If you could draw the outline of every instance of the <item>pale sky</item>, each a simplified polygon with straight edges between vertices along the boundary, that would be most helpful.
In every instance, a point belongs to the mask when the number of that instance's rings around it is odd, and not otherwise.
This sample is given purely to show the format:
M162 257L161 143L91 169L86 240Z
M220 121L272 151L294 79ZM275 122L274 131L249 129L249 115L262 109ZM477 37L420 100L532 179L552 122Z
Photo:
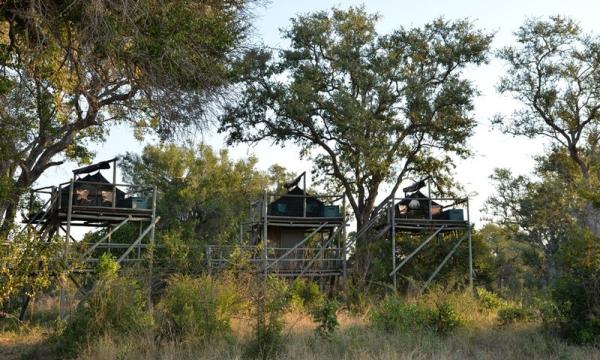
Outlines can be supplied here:
M382 17L376 30L381 34L388 33L401 26L406 27L420 26L438 17L449 19L470 18L478 28L497 33L492 46L496 49L511 44L512 34L528 17L546 17L550 15L570 16L579 22L586 32L600 33L598 18L600 3L590 0L577 0L567 1L549 0L519 1L455 0L385 1L381 0L363 1L341 1L311 0L295 1L273 0L269 5L256 10L255 31L256 41L272 47L285 47L286 43L280 37L279 29L289 26L289 19L300 13L328 9L333 6L345 8L364 4L368 12L378 12ZM471 217L476 224L480 224L480 210L485 199L494 192L488 178L495 167L506 167L518 174L530 174L534 165L533 157L544 151L544 142L511 137L492 130L489 121L495 113L509 114L518 104L506 97L497 94L495 86L503 72L503 64L496 59L489 64L470 70L466 74L478 87L481 94L475 101L474 117L479 124L474 135L467 144L476 154L468 160L459 162L456 169L456 179L472 197ZM300 172L311 169L310 162L298 160L297 151L292 147L274 148L269 144L263 144L255 147L239 146L229 149L233 158L246 158L250 155L256 155L259 160L259 168L266 169L277 162L293 171ZM105 144L92 145L97 154L95 160L99 161L111 158L129 151L140 152L144 145L134 139L131 131L126 128L114 128ZM75 165L71 163L49 170L39 182L39 186L56 184L68 180ZM224 147L223 137L210 130L195 140L212 145L216 149Z

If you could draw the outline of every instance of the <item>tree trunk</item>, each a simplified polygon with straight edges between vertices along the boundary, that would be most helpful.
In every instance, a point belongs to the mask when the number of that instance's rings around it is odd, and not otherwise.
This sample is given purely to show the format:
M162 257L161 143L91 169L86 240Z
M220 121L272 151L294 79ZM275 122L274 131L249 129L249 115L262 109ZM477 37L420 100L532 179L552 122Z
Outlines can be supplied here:
M13 192L9 198L4 200L0 206L0 237L4 237L8 235L8 233L14 224L16 216L16 212L19 200L23 193Z

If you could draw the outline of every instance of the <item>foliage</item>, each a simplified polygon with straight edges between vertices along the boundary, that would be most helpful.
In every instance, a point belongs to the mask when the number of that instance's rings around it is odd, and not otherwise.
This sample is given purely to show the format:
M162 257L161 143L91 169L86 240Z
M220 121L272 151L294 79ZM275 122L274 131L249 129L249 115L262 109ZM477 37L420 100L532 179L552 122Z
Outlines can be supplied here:
M239 243L239 224L248 220L249 204L259 196L269 185L284 180L260 171L256 168L257 158L233 161L225 149L217 153L207 146L189 147L170 145L162 146L146 146L141 156L129 153L122 163L123 175L129 182L141 186L156 186L158 191L157 212L161 219L160 226L157 236L159 242L166 244L160 255L171 265L182 271L189 271L202 265L205 244L230 244ZM286 174L284 170L278 169L277 174Z
M486 309L491 310L496 310L500 308L506 307L508 305L507 301L501 298L494 293L483 288L480 287L476 289L477 296L479 301Z
M304 278L297 278L291 285L290 290L291 300L292 304L302 310L311 310L322 305L325 301L325 295L320 291L318 283Z
M290 41L290 48L282 50L275 56L263 52L248 60L255 66L246 78L244 92L238 103L227 106L222 119L221 131L228 132L230 143L268 140L280 144L294 143L300 146L302 154L313 156L317 173L335 178L336 187L345 193L354 212L359 228L369 219L382 185L391 184L393 194L402 181L425 174L433 174L440 189L446 190L452 185L446 175L453 165L453 155L466 156L470 151L462 144L471 134L475 123L469 114L473 107L472 100L477 92L472 84L461 75L466 66L484 64L492 36L475 29L471 23L463 20L452 22L438 19L420 28L407 29L401 28L387 35L380 35L375 30L379 16L365 13L364 7L344 10L334 8L330 11L313 12L293 18L291 27L283 31L283 37Z
M19 233L15 232L6 237L0 235L0 279L0 310L5 311L10 311L14 308L21 305L20 295L33 298L39 293L49 287L51 283L52 272L60 266L60 258L61 248L59 242L41 242L37 234L27 231Z
M0 7L0 132L4 135L0 141L0 184L7 185L8 197L0 197L0 225L11 226L20 197L47 169L62 164L66 158L87 163L92 157L88 145L92 142L102 141L114 124L130 125L140 137L150 131L165 139L192 126L205 126L207 109L240 74L242 68L235 65L246 44L252 0L189 0L181 1L145 0L65 2L49 0L34 1L3 1Z
M96 271L98 275L102 279L111 279L117 276L120 267L119 263L115 261L115 259L112 255L108 253L103 253L100 257L96 266Z
M492 216L492 220L504 226L505 234L511 239L529 244L535 249L541 250L548 260L552 260L560 245L567 237L569 232L574 224L577 214L581 211L583 206L574 188L575 184L553 168L555 152L548 156L538 158L538 167L535 173L541 180L537 182L522 176L513 176L508 169L496 169L491 178L497 190L497 195L490 197L486 202L486 209ZM565 186L574 191L565 191ZM543 269L548 272L555 269ZM555 266L551 262L547 266Z
M522 306L514 305L506 305L498 310L497 314L500 325L505 325L512 324L520 322L524 322L534 320L536 315L533 310Z
M545 323L549 329L572 341L579 343L597 343L600 336L600 294L598 290L600 282L600 246L597 237L588 231L573 231L575 237L563 246L558 253L561 272L551 288L552 311L546 311Z
M547 306L543 316L546 327L554 333L558 333L568 339L578 342L590 342L596 332L594 323L600 301L597 290L600 277L600 267L597 260L600 250L594 227L587 227L588 215L593 216L597 210L589 207L589 199L584 186L572 180L578 175L566 165L565 157L554 150L549 156L538 159L540 179L536 181L525 179L527 190L513 197L500 194L497 202L512 208L508 218L500 217L503 228L509 237L536 250L541 255L536 255L530 251L514 254L513 266L521 263L530 265L532 270L538 269L543 276L542 281L530 283L529 288L548 288L553 306ZM506 188L506 193L512 193L511 188Z
M254 277L249 279L250 315L254 322L253 327L253 336L246 348L246 355L252 358L268 359L276 357L281 350L283 338L283 324L282 316L290 302L290 295L288 285L282 280L269 274L268 278Z
M402 269L402 275L398 274L397 280L398 288L404 291L409 291L420 283L424 283L444 259L464 233L458 232L438 236L412 258ZM435 278L435 283L443 284L449 290L457 290L463 288L469 281L469 254L468 241L465 239ZM493 281L495 274L494 259L489 246L484 237L480 236L477 231L473 231L472 242L473 266L476 276L474 280L477 285L485 286ZM373 270L372 279L387 283L390 278L389 274L392 270L389 252L389 243L382 242L373 247L373 253L376 258L373 262ZM426 238L420 235L405 235L396 237L396 247L399 259L413 252ZM398 265L400 260L396 260Z
M159 325L162 334L168 338L180 339L191 341L207 341L215 337L229 335L231 330L230 323L231 316L240 309L242 302L237 290L231 280L225 279L213 279L207 275L196 278L183 275L174 275L167 280L167 286L158 307L160 321Z
M146 309L146 302L140 285L136 280L115 274L118 267L114 258L104 255L101 259L101 264L98 268L98 279L91 292L86 299L82 301L68 321L58 340L58 348L60 352L72 354L91 341L103 335L110 334L118 336L137 334L141 334L150 330L154 324L153 316Z
M387 296L374 308L370 314L370 319L374 327L389 332L409 332L417 330L427 330L427 326L430 314L426 309L415 304L407 302L399 296Z
M449 302L444 301L436 305L436 306L431 312L428 317L429 317L428 321L433 331L441 335L448 335L463 324L462 320L458 314Z
M464 321L451 303L446 300L436 302L432 305L424 303L410 303L396 295L385 297L374 309L370 315L370 319L373 326L387 332L394 333L414 332L415 331L434 332L440 335L448 335L456 329L464 324Z
M537 245L531 244L528 240L535 235L531 232L527 234L517 232L513 225L500 225L489 223L474 234L474 238L481 239L488 253L484 260L480 258L487 267L489 278L480 284L507 298L518 298L526 295L528 291L536 291L541 285L544 275L544 249L540 249ZM480 298L486 296L481 294Z
M328 299L319 304L312 310L311 314L315 322L317 322L318 326L315 332L320 336L327 339L331 338L332 335L339 325L337 318L337 311L340 304L336 300Z
M507 121L500 117L496 120L505 132L516 135L523 135L528 137L543 136L550 138L556 146L565 150L583 178L589 179L591 169L597 167L597 146L600 139L597 127L600 123L600 87L598 80L600 73L600 40L596 37L585 33L573 19L557 16L544 20L535 19L526 21L515 33L518 45L505 47L499 53L499 57L507 62L508 70L498 87L499 92L511 94L524 105Z

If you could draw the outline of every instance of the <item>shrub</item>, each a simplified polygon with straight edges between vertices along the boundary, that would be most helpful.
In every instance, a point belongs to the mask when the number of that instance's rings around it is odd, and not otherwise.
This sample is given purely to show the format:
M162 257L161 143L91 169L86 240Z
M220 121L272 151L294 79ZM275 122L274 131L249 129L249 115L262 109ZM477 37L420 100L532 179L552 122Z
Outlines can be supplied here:
M320 305L315 307L312 312L312 316L315 322L319 324L316 330L317 334L325 338L330 338L335 330L339 325L337 318L337 311L339 307L339 303L334 300L324 300Z
M587 290L575 279L571 277L563 276L556 281L552 288L552 300L547 302L545 307L541 308L542 317L546 330L556 333L569 341L580 344L600 344L600 308L590 308L588 301L589 295Z
M233 313L239 309L240 297L231 282L224 280L215 280L208 276L195 278L183 275L173 275L167 282L167 286L163 297L158 307L161 320L160 325L161 333L170 338L200 341L215 335L228 335L230 331L230 319Z
M415 304L411 304L396 296L388 296L377 305L370 314L370 320L375 327L387 332L406 331L411 331L415 329L423 329L427 327L430 313L425 309Z
M370 318L372 323L375 327L388 332L406 331L405 332L418 330L423 331L432 331L442 335L447 335L463 324L463 321L451 303L447 301L441 301L432 308L423 305L408 303L396 296L388 296L380 303L375 308L372 312Z
M291 301L293 305L302 310L309 310L321 306L325 299L324 295L320 290L318 284L312 281L303 278L299 278L292 283L290 290Z
M600 282L600 238L589 229L574 227L569 230L569 238L562 242L555 259L559 275L552 285L550 295L557 309L555 317L546 322L561 336L572 342L579 343L593 343L600 344L600 294L598 290Z
M482 306L489 310L495 310L504 307L508 305L507 301L504 300L494 293L483 288L477 288L476 290L478 299Z
M506 325L515 323L520 322L530 321L534 319L535 315L530 309L524 307L512 305L508 305L498 310L498 314L497 314L500 325Z
M265 279L258 277L254 278L249 281L249 287L251 303L251 316L255 321L253 328L255 337L247 344L246 351L246 356L253 358L257 358L266 359L276 357L281 348L283 338L282 333L284 324L282 317L291 299L290 292L286 282L273 276L270 276Z
M462 320L450 303L443 301L437 305L435 309L432 310L429 316L429 323L433 331L441 335L446 335L450 333L463 324Z
M90 340L106 334L121 335L126 335L144 332L153 327L153 317L146 309L146 305L142 291L138 282L128 277L121 277L117 275L118 265L113 257L105 253L100 259L97 270L99 278L87 299L81 302L68 322L58 339L60 352L73 353Z

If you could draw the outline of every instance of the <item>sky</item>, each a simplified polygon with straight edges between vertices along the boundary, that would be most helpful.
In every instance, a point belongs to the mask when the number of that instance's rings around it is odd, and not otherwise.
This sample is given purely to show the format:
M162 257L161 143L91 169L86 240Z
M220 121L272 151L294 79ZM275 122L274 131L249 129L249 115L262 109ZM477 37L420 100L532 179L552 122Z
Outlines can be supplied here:
M377 27L378 34L386 34L400 27L418 27L440 16L448 20L466 18L474 22L477 28L496 33L492 47L496 49L512 44L514 31L528 18L541 18L553 15L569 16L577 20L586 32L600 33L598 18L600 11L600 1L519 0L490 1L486 0L426 0L414 1L396 0L347 1L305 0L299 1L273 0L264 6L255 9L254 41L276 48L286 47L286 42L281 38L279 30L288 26L290 18L302 13L329 9L333 7L344 8L364 5L368 12L379 13L382 17ZM474 135L465 145L474 151L474 157L458 162L455 170L457 182L462 185L471 199L471 216L476 225L481 225L484 214L480 211L486 198L495 192L488 176L498 167L508 168L517 174L531 174L534 166L534 156L542 153L547 145L547 141L511 137L491 128L491 118L496 114L509 114L520 105L509 97L498 94L494 89L505 70L503 62L494 59L488 64L466 71L465 76L472 80L481 92L475 100L475 108L472 115L478 124ZM260 169L267 169L270 165L278 163L295 172L309 171L312 167L309 161L299 159L295 148L291 146L281 149L267 143L251 147L240 145L229 149L233 158L246 158L251 155L258 156ZM96 153L95 161L105 160L128 152L141 152L144 145L134 139L132 131L123 126L112 130L105 143L90 146ZM72 169L77 166L71 162L50 170L37 182L40 186L56 184L69 179ZM197 137L195 141L211 145L216 149L225 147L223 136L210 129Z

